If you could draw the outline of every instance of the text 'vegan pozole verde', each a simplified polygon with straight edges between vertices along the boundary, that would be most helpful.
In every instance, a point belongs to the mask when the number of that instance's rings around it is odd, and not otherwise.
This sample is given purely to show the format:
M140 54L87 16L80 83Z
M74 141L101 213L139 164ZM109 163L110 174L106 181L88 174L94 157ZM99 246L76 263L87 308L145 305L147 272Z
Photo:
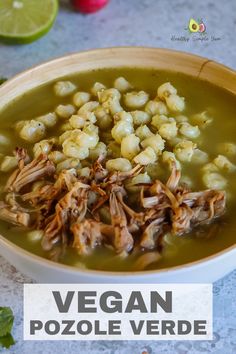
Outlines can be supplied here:
M1 152L0 173L1 193L0 216L0 231L6 237L27 250L44 257L81 268L130 271L169 267L200 259L223 249L233 244L235 223L233 216L235 209L236 140L235 109L235 98L225 91L202 81L180 74L140 69L113 69L92 71L52 83L24 95L13 102L0 113L0 140Z

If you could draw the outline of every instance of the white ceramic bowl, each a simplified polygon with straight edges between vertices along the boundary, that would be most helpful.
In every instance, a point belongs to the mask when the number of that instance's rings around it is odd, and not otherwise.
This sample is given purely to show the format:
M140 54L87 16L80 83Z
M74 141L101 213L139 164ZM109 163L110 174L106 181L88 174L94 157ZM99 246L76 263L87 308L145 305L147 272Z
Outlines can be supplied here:
M230 69L207 59L186 53L162 49L133 47L117 48L101 49L69 55L43 64L22 73L7 82L0 87L0 110L16 97L39 86L56 79L92 69L122 67L136 67L155 68L161 70L170 70L180 72L209 81L227 90L236 95L236 72ZM32 254L19 247L0 235L0 254L19 270L39 282L61 283L65 282L92 283L163 283L212 282L222 277L236 268L236 245L230 247L209 257L187 264L167 269L137 272L110 272L90 270L80 270L73 267L55 263Z

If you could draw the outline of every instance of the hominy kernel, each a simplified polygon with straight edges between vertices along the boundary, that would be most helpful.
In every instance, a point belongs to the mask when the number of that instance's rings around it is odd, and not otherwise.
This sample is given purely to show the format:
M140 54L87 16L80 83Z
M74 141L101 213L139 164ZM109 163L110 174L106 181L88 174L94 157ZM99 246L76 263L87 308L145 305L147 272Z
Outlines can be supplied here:
M152 119L151 124L158 129L162 126L160 125L166 124L164 123L169 123L169 118L167 116L163 115L160 115L158 114L152 117Z
M155 100L150 100L147 104L146 103L145 110L149 115L153 115L152 116L157 114L162 115L166 115L168 114L168 110L166 104L164 102Z
M160 99L165 100L169 95L173 94L177 94L177 90L175 89L173 85L170 84L170 82L167 82L158 87L157 94Z
M190 141L184 140L176 145L174 148L174 152L177 158L178 159L183 162L190 162L192 158L194 151L195 147L196 149L196 144Z
M188 123L189 122L184 122L182 123L181 124L179 130L180 133L184 136L191 139L191 138L193 139L199 137L200 133L199 127L197 126L193 126Z
M123 77L118 77L114 82L114 86L117 90L121 92L125 92L131 89L132 89L132 85Z
M233 156L236 155L236 144L228 142L224 143L219 144L218 151L221 153L223 153L229 156Z
M72 82L68 81L58 81L54 86L54 92L56 96L61 97L65 97L72 94L76 89L76 87Z
M176 112L180 112L184 110L185 108L185 102L183 97L179 97L179 96L175 94L172 94L167 97L166 98L166 103L168 108L172 111Z
M124 121L118 121L114 126L111 131L112 136L117 143L121 143L122 139L126 136L133 133L134 129L133 130L133 125L128 122Z
M148 164L156 162L157 158L157 157L154 150L149 146L148 146L134 158L134 162L141 165L148 165Z
M50 128L54 127L57 123L57 117L56 113L52 112L54 113L49 113L38 117L34 119L44 124L46 126L44 127Z
M33 231L29 231L27 234L27 237L30 242L38 242L42 239L43 235L44 235L42 230L31 230Z
M131 160L139 153L140 149L139 145L140 139L134 134L130 134L122 139L121 144L121 155L129 160Z
M73 98L73 102L76 107L80 107L86 103L90 100L90 94L87 92L81 92L81 91L74 94Z
M149 114L148 113L144 111L137 110L135 111L130 112L133 118L133 121L134 125L139 126L144 124L148 124L149 123L151 119Z
M142 125L135 130L135 135L139 137L141 141L149 137L154 135L148 127L147 125Z
M91 93L95 96L97 96L99 92L106 89L106 86L104 84L97 82L96 82L91 89Z
M203 164L208 162L209 158L208 154L205 152L199 149L194 149L193 155L191 161L192 163L197 164Z
M61 118L66 119L70 118L75 112L75 108L74 106L70 104L64 105L60 104L62 105L57 106L56 110L55 111L58 117L59 116Z
M165 123L161 125L158 131L158 132L162 138L169 140L172 139L177 136L178 130L177 125L176 127L176 122L172 122L170 123Z
M213 161L216 166L221 170L228 172L234 172L236 170L236 166L226 157L222 155L218 155Z
M164 150L165 144L165 142L159 134L155 134L157 135L154 135L145 139L141 142L142 147L146 148L147 147L149 146L150 147L154 150L156 154L162 154L160 153Z
M136 185L141 184L150 183L151 181L151 179L147 172L143 173L141 173L138 175L134 177L126 184L126 188L129 192L133 193L137 193L141 188L141 187Z
M33 143L40 141L45 135L46 133L46 129L44 124L38 121L34 120L24 121L22 128L19 131L19 137L28 142Z
M17 167L18 162L15 156L5 156L2 160L0 164L0 171L3 172L7 172L11 171Z
M108 171L117 171L126 172L132 169L132 166L129 160L124 158L117 158L115 159L111 159L106 162L106 167Z
M221 190L225 188L227 184L227 180L221 175L219 173L213 172L208 172L203 175L203 182L207 188L212 189L214 189Z
M149 96L146 92L142 91L136 92L133 91L133 92L126 93L124 96L124 102L127 107L137 109L143 107L147 102L149 98Z
M89 152L89 158L94 161L95 160L100 157L106 157L107 153L107 148L106 144L105 144L102 142L98 142L98 143L95 147L90 149Z

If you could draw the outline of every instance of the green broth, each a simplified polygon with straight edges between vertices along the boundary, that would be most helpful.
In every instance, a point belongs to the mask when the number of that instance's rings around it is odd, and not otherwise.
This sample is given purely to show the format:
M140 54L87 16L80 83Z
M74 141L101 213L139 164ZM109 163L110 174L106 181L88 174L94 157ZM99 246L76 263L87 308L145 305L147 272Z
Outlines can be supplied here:
M164 82L170 81L178 90L178 94L186 98L186 109L183 114L187 116L206 110L214 119L213 123L201 132L201 142L199 148L209 153L210 161L218 155L217 145L222 142L236 142L236 98L228 92L203 81L180 74L169 72L161 72L154 70L148 70L136 68L125 68L121 69L92 71L76 75L68 78L78 86L78 90L84 91L89 90L96 81L100 81L108 87L112 87L114 79L119 76L123 76L134 85L136 89L141 89L150 93L150 98L155 97L157 87ZM230 194L226 215L211 225L206 226L202 234L198 229L185 236L171 236L172 244L167 249L160 261L151 265L147 269L156 269L176 266L206 257L235 244L235 235L236 221L234 217L236 210L236 184L235 173L227 174L229 185L227 190ZM30 150L29 146L16 136L13 127L15 122L19 120L27 120L54 110L58 104L71 103L71 97L67 98L56 97L53 92L53 82L45 86L40 87L18 98L0 113L0 127L9 133L14 143L9 150L5 149L2 153L12 154L12 150L17 146L25 146ZM63 263L80 267L80 263L91 269L116 270L129 271L136 257L132 255L124 259L114 258L114 252L100 246L91 256L84 257L78 255L75 250L68 248L62 261ZM5 237L21 247L33 253L48 258L47 252L43 251L39 242L33 243L27 240L24 232L10 226L4 222L0 222L0 231ZM186 162L183 166L183 174L191 177L194 184L194 190L201 190L205 188L202 182L200 167ZM0 185L4 185L7 175L0 173ZM54 129L47 136L57 135L58 131ZM236 165L236 156L230 160ZM207 237L211 231L212 237Z

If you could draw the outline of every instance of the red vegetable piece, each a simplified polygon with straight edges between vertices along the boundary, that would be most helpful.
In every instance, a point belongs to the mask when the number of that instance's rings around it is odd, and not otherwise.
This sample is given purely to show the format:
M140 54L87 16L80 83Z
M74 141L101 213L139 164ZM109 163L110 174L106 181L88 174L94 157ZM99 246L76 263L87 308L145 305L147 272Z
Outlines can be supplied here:
M101 9L108 4L109 0L72 0L72 3L75 9L75 10L79 11L83 13L93 13Z

